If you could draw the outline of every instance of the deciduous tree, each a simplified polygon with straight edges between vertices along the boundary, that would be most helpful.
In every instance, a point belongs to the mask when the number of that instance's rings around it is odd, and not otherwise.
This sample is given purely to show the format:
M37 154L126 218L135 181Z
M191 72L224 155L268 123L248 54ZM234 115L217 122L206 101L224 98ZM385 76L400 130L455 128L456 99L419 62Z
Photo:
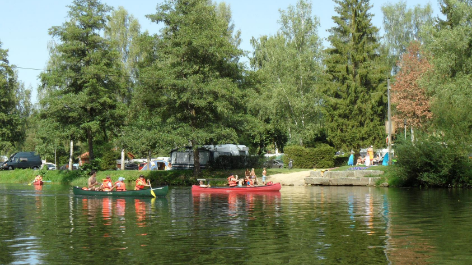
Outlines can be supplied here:
M402 125L404 119L407 119L409 125L415 128L422 128L428 120L432 119L432 114L430 110L430 99L427 94L426 88L420 85L421 80L424 76L432 67L427 58L421 51L421 44L417 41L413 41L403 55L399 65L400 70L395 79L395 83L391 87L392 94L391 99L392 103L395 107L396 111L393 120L397 122L398 125Z
M423 80L433 98L431 108L433 114L433 128L437 134L461 144L461 146L465 147L469 146L472 139L472 106L470 102L472 95L472 29L471 25L472 17L472 5L471 1L461 0L444 0L442 11L446 18L445 20L439 19L435 27L431 27L427 35L429 38L427 42L426 49L432 56L431 62L435 69Z
M254 48L254 54L251 60L251 65L256 72L259 81L256 85L256 100L250 102L250 113L259 119L261 123L268 123L265 132L275 132L279 131L284 135L290 135L289 142L302 146L309 143L321 129L320 123L321 117L321 104L320 88L323 75L322 58L322 48L321 41L318 35L319 19L311 14L312 6L309 1L299 0L296 6L290 6L285 10L280 10L280 30L275 36L263 36L258 39L252 38L251 43Z
M412 8L407 8L406 0L395 3L389 3L385 4L381 7L384 16L383 23L383 27L385 32L383 38L383 44L388 52L388 56L389 64L392 68L394 74L398 72L397 62L401 59L402 54L406 52L411 41L418 41L422 43L422 36L421 31L424 26L430 26L433 24L432 7L429 3L424 6L418 5Z

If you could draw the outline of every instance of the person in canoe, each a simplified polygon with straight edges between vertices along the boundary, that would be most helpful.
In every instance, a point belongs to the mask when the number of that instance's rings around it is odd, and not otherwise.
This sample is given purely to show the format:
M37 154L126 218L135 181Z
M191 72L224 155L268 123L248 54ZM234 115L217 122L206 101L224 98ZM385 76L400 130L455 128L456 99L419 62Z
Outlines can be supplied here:
M37 184L42 184L42 176L41 175L37 175L32 183Z
M111 191L113 186L113 184L110 176L108 175L104 180L103 178L103 183L101 185L99 189L102 191Z
M113 189L111 190L116 189L116 191L126 191L126 186L124 180L126 179L122 177L120 177L119 176L118 181L116 181L112 188Z
M147 181L145 180L144 175L140 175L138 179L136 181L135 190L141 190L145 188L146 186L150 186L149 181L149 180Z
M97 190L99 189L94 187L98 185L99 185L96 179L96 172L97 171L93 170L90 172L90 176L88 180L88 185L87 189L90 190Z
M232 174L226 179L228 180L228 184L230 187L234 187L238 185L238 181L237 178L234 177L234 174Z
M257 184L258 184L257 178L254 168L252 168L250 174L250 178L252 182L252 185Z

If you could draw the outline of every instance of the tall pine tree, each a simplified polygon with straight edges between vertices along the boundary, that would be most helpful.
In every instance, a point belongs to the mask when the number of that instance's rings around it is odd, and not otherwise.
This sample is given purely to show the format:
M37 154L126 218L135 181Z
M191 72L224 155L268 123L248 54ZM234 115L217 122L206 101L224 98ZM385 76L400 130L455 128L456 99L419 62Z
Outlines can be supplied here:
M327 56L325 63L329 77L329 81L326 86L325 119L325 125L328 135L328 140L337 148L350 149L373 145L380 147L385 137L385 121L387 109L387 99L386 89L388 68L385 63L385 59L379 53L378 29L371 24L372 15L369 11L371 7L368 0L334 0L337 5L334 10L340 15L332 17L336 25L329 30L331 34L328 38L332 47L327 49Z
M243 126L236 121L240 110L239 87L237 82L240 77L240 66L237 59L243 54L236 46L228 20L217 12L215 6L206 0L167 0L163 4L159 4L156 13L148 16L153 22L162 23L163 27L158 42L158 58L150 66L143 69L140 78L143 86L152 97L146 100L145 104L154 112L160 112L164 124L172 128L172 134L163 137L175 139L175 146L190 144L194 151L194 173L198 175L200 171L199 156L198 148L202 145L214 143L229 143L237 141L236 127Z
M106 17L111 8L97 0L74 0L70 7L69 16L70 20L66 22L61 26L56 26L49 29L49 34L58 39L59 43L54 47L54 54L50 58L57 63L49 64L48 71L41 74L41 80L47 95L41 102L44 107L42 111L43 117L52 119L58 122L67 129L68 137L87 140L90 158L94 159L93 142L98 133L102 133L104 140L108 142L108 133L116 126L120 126L123 118L123 110L122 105L118 99L120 84L116 81L121 74L119 62L119 54L111 47L110 41L101 36L106 25Z

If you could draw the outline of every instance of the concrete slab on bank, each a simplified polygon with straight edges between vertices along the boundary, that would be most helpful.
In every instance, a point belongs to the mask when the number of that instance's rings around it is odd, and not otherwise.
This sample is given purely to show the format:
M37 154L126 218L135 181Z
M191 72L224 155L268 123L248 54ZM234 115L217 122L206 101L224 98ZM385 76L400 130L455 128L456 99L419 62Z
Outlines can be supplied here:
M310 176L305 178L305 184L308 185L338 186L375 186L377 182L382 178L380 177L373 177L376 176L381 175L385 172L378 170L355 170L351 171L311 171ZM388 183L382 183L381 186L388 186Z

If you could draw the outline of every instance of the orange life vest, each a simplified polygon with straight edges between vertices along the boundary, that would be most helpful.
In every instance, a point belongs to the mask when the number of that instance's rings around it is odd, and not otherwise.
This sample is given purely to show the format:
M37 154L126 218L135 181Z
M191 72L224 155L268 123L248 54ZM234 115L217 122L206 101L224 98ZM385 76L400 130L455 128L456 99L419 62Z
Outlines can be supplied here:
M136 190L140 190L144 189L145 181L143 179L139 178L136 181L135 191Z
M124 182L122 181L118 181L116 182L115 183L117 192L118 191L126 191L126 187Z
M112 183L111 179L103 179L103 185L102 183L103 191L111 191Z
M238 186L237 185L237 181L233 178L235 177L231 177L231 176L226 179L228 179L228 183L230 187Z
M38 175L40 176L36 176L34 180L34 182L41 182L42 180L42 176Z

